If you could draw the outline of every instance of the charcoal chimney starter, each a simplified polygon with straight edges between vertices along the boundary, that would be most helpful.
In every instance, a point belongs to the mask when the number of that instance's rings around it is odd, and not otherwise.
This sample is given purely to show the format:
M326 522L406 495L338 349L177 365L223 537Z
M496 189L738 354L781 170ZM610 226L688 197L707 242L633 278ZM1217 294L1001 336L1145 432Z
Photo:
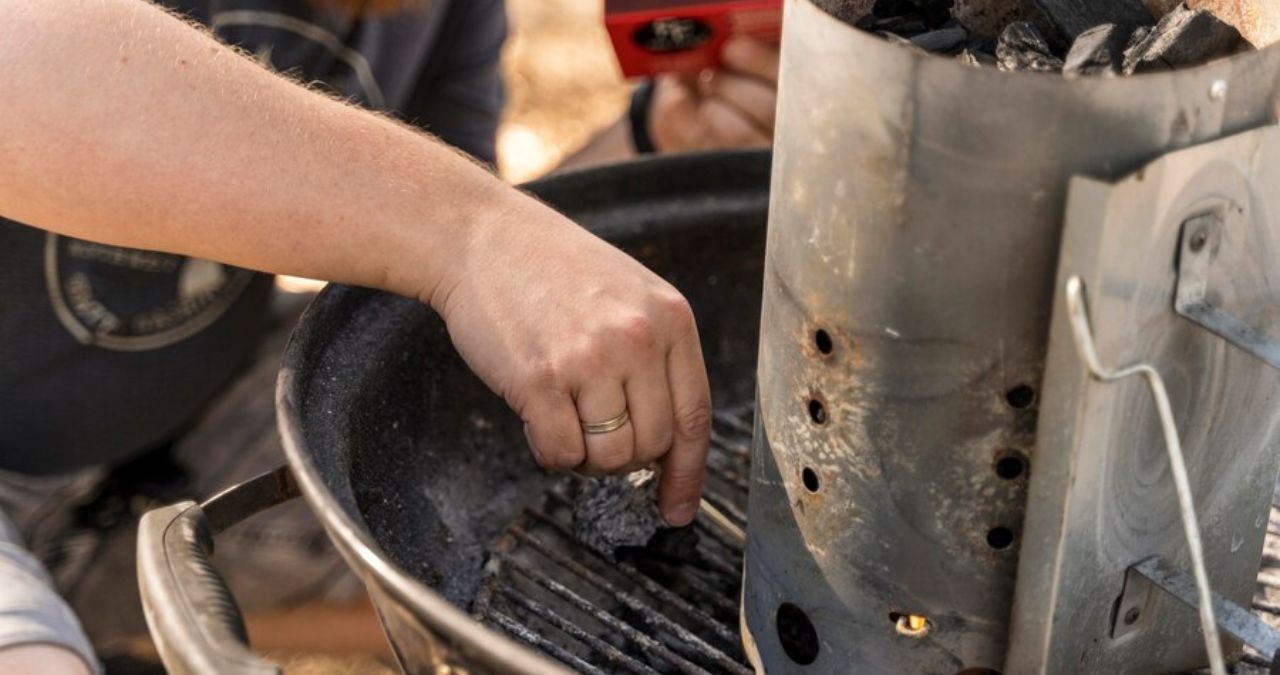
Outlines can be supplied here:
M1205 466L1195 454L1221 440L1234 454L1224 465L1275 475L1274 441L1269 412L1222 410L1201 383L1224 378L1257 395L1275 395L1280 383L1273 368L1173 312L1178 225L1165 223L1189 196L1130 201L1163 210L1152 221L1111 223L1093 253L1068 227L1073 220L1090 221L1083 185L1116 185L1155 160L1184 161L1176 152L1275 124L1280 55L1270 48L1187 70L1126 78L1069 78L974 67L891 43L852 26L869 4L836 0L787 1L766 266L742 624L757 669L770 673L965 673L1168 672L1205 663L1203 645L1149 648L1175 628L1196 636L1196 612L1162 608L1160 628L1118 647L1090 647L1085 631L1068 636L1056 618L1071 613L1100 636L1124 582L1124 569L1146 555L1178 556L1183 538L1176 522L1119 554L1103 546L1117 529L1107 522L1074 539L1077 505L1091 503L1070 479L1094 463L1072 448L1083 447L1079 406L1117 392L1090 383L1058 321L1063 272L1078 268L1106 299L1116 316L1165 321L1134 340L1114 321L1099 330L1101 348L1117 361L1149 359L1166 368L1191 362L1174 395L1186 420L1258 428L1228 440L1205 433L1187 448L1192 470ZM1204 519L1222 528L1235 512L1251 522L1270 504L1270 478L1217 488L1229 477L1218 473L1197 485ZM1239 599L1257 571L1264 531L1249 527L1234 559L1218 533L1205 534L1221 592ZM1239 179L1183 183L1257 208L1244 217L1269 226L1265 193L1245 167ZM1119 428L1125 414L1153 416L1145 390L1134 384L1120 400L1098 405ZM1130 440L1162 458L1157 427L1148 423ZM1131 271L1145 292L1112 291L1111 279ZM1096 482L1103 497L1120 491L1116 470ZM1112 219L1116 199L1097 205L1095 220ZM1158 180L1174 181L1179 173L1155 163ZM1129 262L1116 258L1122 234L1130 244Z

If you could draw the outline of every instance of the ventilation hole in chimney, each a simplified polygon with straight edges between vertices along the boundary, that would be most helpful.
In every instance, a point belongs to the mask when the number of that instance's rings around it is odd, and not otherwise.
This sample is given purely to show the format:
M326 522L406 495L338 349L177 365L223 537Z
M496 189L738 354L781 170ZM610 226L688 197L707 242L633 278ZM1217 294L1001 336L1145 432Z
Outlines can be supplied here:
M820 485L819 479L817 473L811 468L805 467L802 472L802 478L804 486L809 492L814 493L818 492Z
M1024 454L1015 449L1006 449L997 453L994 464L994 470L997 476L1005 480L1014 480L1026 474L1028 462Z
M1013 542L1014 538L1014 534L1012 530L1006 527L994 527L987 534L987 542L992 549L1001 550L1008 548Z
M834 343L829 333L826 330L820 329L815 332L814 337L815 346L822 355L830 355L834 349Z
M808 403L808 410L810 418L814 423L820 426L826 424L827 420L827 415L824 403L818 398L811 398Z
M894 611L889 613L889 621L893 623L898 634L905 637L920 638L926 637L932 628L932 623L926 617L919 615L902 613Z
M784 651L793 662L800 665L811 665L817 658L820 646L815 627L802 609L790 603L783 603L778 609L776 616L776 625L779 639Z
M1009 390L1006 395L1006 399L1009 405L1016 409L1025 409L1030 407L1036 403L1036 392L1034 388L1025 384L1021 384Z

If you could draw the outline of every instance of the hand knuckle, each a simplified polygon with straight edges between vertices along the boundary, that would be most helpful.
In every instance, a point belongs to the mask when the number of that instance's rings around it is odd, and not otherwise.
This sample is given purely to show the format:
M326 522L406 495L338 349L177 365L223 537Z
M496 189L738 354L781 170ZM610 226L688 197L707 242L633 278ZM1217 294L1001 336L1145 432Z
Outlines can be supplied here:
M582 452L562 443L559 447L547 453L548 457L545 467L552 470L562 471L574 469L583 463L584 457Z
M566 368L561 360L553 358L544 358L536 361L529 365L526 377L527 386L539 389L557 390L563 387Z
M648 463L657 460L666 454L672 446L673 439L673 435L668 429L667 433L657 436L651 440L647 441L637 448L637 461Z
M675 432L681 437L686 439L706 437L710 433L712 421L712 413L710 403L704 399L686 405L676 412L675 419Z
M609 355L613 337L608 330L597 330L592 331L567 351L564 360L566 375L572 373L576 378L588 373L596 372L608 365L610 359Z
M681 493L694 492L700 489L702 485L703 477L701 471L693 469L671 471L665 478L665 486L670 489Z
M663 296L661 301L668 319L679 328L688 328L694 326L694 314L688 300L681 294L673 290Z
M618 335L625 344L633 350L646 351L653 349L657 343L656 331L652 320L647 316L640 314L634 314L620 320L616 328Z
M590 463L605 472L612 473L617 472L629 466L633 460L633 455L630 449L625 447L616 447L603 450L593 454Z

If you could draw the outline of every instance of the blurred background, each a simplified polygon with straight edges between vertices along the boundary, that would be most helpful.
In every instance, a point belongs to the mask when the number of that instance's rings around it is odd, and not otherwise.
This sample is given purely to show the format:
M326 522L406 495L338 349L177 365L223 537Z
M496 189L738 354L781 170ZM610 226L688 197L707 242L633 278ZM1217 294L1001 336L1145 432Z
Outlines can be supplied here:
M512 32L503 58L508 90L508 108L497 140L501 176L514 183L524 182L548 172L587 141L596 131L617 119L628 108L630 88L622 78L603 23L603 0L507 0Z
M506 0L511 30L504 53L504 68L507 87L507 107L498 137L499 174L510 183L523 183L548 173L587 142L596 132L617 120L628 108L631 88L623 78L604 25L604 0ZM286 292L311 293L323 288L323 282L283 276L277 278L277 286Z

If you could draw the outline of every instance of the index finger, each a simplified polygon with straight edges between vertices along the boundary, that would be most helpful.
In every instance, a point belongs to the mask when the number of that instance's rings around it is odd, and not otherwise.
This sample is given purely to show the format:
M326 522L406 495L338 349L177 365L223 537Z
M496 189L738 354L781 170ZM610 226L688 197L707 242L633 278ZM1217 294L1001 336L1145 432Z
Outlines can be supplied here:
M778 48L746 37L734 37L725 44L722 53L723 62L726 69L754 76L775 85L778 81L780 56Z
M674 412L672 446L661 462L661 475L659 487L659 505L662 516L668 525L679 527L689 524L696 514L703 487L711 428L712 408L710 389L696 328L689 319L690 326L685 335L668 353L668 379Z

